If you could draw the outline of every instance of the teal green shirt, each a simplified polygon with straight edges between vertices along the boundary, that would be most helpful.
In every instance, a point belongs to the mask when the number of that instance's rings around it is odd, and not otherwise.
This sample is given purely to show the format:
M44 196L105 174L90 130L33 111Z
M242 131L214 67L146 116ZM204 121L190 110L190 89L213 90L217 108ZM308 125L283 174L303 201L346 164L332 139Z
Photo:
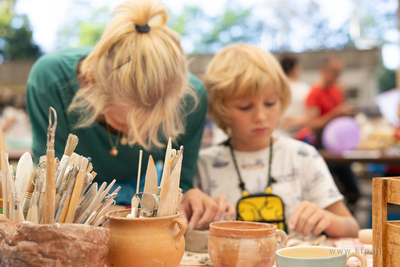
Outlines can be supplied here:
M74 124L77 119L76 115L71 114L66 111L79 87L76 71L78 62L90 53L93 47L82 47L78 48L67 49L51 54L46 55L37 60L32 68L27 82L26 103L32 127L33 140L32 149L36 164L40 156L46 155L46 139L48 124L49 109L51 105L57 112L57 124L55 140L55 155L61 160L69 132L78 136L79 142L75 152L86 157L92 157L93 170L97 172L96 182L100 184L104 181L109 182L115 179L119 182L136 182L138 169L139 150L143 149L143 157L141 173L145 175L149 154L153 157L155 162L164 161L165 153L165 148L157 148L147 151L139 146L118 145L118 156L114 157L109 154L111 147L108 133L105 128L96 122L89 128L75 129ZM194 111L190 112L194 105L194 100L189 96L185 102L185 133L173 141L173 148L179 149L180 144L184 146L184 153L180 187L185 191L193 187L193 177L196 171L198 152L200 147L207 106L207 99L205 90L200 80L190 74L190 86L195 88L198 96L198 105ZM116 136L112 134L113 142L115 142ZM168 140L162 140L166 145Z

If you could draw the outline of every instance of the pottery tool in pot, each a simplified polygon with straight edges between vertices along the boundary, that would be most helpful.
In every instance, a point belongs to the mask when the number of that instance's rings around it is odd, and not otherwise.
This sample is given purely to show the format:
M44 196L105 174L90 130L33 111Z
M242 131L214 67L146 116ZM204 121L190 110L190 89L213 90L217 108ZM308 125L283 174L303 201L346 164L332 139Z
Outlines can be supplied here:
M63 195L60 202L58 210L56 215L55 222L63 223L65 219L68 209L71 197L77 176L79 171L78 167L75 166L71 174L68 182L68 186Z
M54 151L55 134L57 123L57 114L54 108L50 107L49 112L49 124L47 134L46 167L46 181L45 185L44 218L44 223L54 223L55 209L55 149ZM52 118L52 114L54 118L54 124Z
M82 216L81 216L78 218L76 218L75 222L81 223L85 223L87 220L91 215L95 209L99 199L100 199L103 192L106 187L107 183L105 182L103 182L99 189L96 193L93 199L88 207L85 211L82 211Z
M179 187L181 170L183 157L183 148L182 146L179 154L171 157L167 164L166 175L163 174L165 181L161 182L160 203L157 213L157 217L173 215L177 205L178 199Z
M165 156L164 162L162 175L160 185L160 187L162 187L164 183L164 179L167 174L168 162L171 158L172 154L172 149L171 136L168 140ZM169 172L168 175L170 175Z
M17 190L18 200L21 204L21 206L24 201L25 196L27 191L30 180L31 174L33 167L33 161L31 156L29 152L25 152L20 158L17 165L16 169L15 182Z
M76 212L76 208L79 203L78 202L81 194L87 167L88 165L88 160L87 158L83 158L81 163L80 166L78 174L76 178L75 185L72 193L70 202L68 208L67 214L65 219L65 223L72 223Z
M158 205L158 199L157 197L158 185L157 170L153 159L151 155L149 157L145 178L145 184L143 193L141 201L146 208L147 210L151 210L151 211L154 215ZM155 201L154 196L156 196L156 200Z
M90 204L93 200L98 190L98 186L97 182L94 182L87 192L80 203L79 203L74 220L75 221L79 219L84 213L86 211Z
M5 151L1 151L0 153L1 173L2 185L3 205L3 215L4 215L8 217L10 216L7 214L8 208L8 187L7 183L8 177L7 179L8 167L8 155Z
M131 214L128 214L127 217L129 218L133 218L138 217L139 214L138 209L139 203L137 199L134 194L131 200ZM140 183L141 167L142 163L142 158L143 152L141 149L139 153L138 173L137 180L137 184L136 193L140 192L139 191Z
M60 202L64 194L66 189L67 189L67 182L72 174L73 170L71 167L65 174L66 178L62 177L63 181L61 186L57 192L56 196L55 197L55 210L57 211L59 208ZM64 181L65 178L65 183Z
M56 177L55 182L55 189L58 190L60 189L64 176L64 174L71 156L75 149L79 141L77 136L73 134L69 134L68 137L65 148L64 153L62 156L59 166L57 169L55 176Z
M34 192L36 180L38 174L38 170L40 167L40 162L38 166L33 172L32 170L28 183L22 206L23 213L26 218L27 216L28 211L31 206L30 202L31 202L33 192Z

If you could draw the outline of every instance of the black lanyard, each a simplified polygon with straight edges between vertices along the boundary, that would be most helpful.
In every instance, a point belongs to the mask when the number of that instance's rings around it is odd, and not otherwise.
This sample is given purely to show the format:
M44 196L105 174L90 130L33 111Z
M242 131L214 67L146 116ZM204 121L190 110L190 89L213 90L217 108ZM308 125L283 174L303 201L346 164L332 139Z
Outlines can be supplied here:
M234 155L233 149L229 138L226 143L229 147L236 171L240 182L239 185L242 191L242 193L247 192L248 192L245 187L245 184L240 173L240 171L237 164L236 159ZM271 169L273 154L273 139L271 136L270 141L270 150L268 172L268 177L266 189L270 186L271 183L275 183L276 182L274 178L271 175Z

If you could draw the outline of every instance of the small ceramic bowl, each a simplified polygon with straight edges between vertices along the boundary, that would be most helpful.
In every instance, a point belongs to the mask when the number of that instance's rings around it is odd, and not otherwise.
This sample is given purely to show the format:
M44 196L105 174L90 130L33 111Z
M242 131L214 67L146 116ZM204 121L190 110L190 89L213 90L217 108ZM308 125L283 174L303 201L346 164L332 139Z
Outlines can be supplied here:
M185 238L186 244L185 250L188 251L198 253L207 253L208 251L208 240L210 236L210 233L208 229L206 230L187 230L185 234Z

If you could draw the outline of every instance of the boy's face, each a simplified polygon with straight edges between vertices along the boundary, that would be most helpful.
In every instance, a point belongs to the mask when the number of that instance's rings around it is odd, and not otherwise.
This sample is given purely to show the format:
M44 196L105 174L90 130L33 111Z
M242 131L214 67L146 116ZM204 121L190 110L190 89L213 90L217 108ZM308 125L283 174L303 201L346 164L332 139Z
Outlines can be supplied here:
M269 146L269 142L273 132L277 127L281 109L281 103L279 98L273 89L265 89L258 95L253 97L230 100L226 101L226 104L231 116L231 121L230 126L232 133L231 138L233 149L241 151L256 151Z

